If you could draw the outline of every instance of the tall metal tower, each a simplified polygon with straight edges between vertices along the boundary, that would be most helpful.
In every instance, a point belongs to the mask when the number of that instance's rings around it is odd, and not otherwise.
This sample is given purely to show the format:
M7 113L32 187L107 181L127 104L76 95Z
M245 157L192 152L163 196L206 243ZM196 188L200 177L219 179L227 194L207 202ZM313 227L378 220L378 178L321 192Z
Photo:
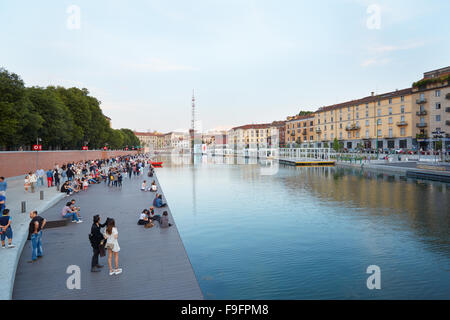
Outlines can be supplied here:
M191 128L194 135L195 135L195 101L194 90L193 88L192 103L192 113Z

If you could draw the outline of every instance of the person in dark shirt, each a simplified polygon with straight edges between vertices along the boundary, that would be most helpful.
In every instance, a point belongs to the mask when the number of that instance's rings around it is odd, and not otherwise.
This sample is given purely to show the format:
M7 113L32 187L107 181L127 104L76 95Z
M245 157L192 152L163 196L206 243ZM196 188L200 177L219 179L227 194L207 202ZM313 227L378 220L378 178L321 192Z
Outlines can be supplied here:
M91 264L91 272L97 272L101 271L99 269L103 267L103 265L99 265L98 261L100 252L100 246L102 246L102 242L104 241L104 236L101 232L100 229L106 226L106 222L103 224L100 223L100 216L96 214L93 218L93 224L91 228L91 232L90 237L91 245L93 249L93 254Z
M32 263L43 256L42 243L42 229L45 227L46 221L45 219L39 216L36 210L30 212L31 221L29 225L29 235L28 239L32 241L32 260L27 262Z

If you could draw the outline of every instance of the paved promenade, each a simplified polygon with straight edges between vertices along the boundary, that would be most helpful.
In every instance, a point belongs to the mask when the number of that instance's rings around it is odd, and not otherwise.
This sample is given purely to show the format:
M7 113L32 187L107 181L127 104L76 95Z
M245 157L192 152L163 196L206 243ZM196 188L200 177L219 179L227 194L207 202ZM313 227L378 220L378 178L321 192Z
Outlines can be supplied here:
M155 193L139 191L142 180L152 180L146 176L129 178L124 176L123 188L107 187L104 183L90 186L88 192L83 192L63 199L43 214L46 219L59 219L61 210L65 202L73 198L81 208L81 212L84 222L80 224L70 223L65 227L43 230L43 245L44 257L33 264L27 263L31 256L31 242L27 242L19 262L12 299L76 299L191 299L203 299L203 296L169 208L155 210L158 215L164 210L169 211L169 219L173 226L165 229L160 228L157 222L153 228L147 229L137 225L139 214L143 209L151 206ZM121 249L119 256L119 266L124 269L122 274L109 276L106 257L100 259L100 264L106 265L100 273L90 273L90 266L92 251L88 238L92 222L92 217L97 213L101 215L103 223L107 217L115 218L119 234L119 242ZM66 272L69 265L79 266L81 271L81 289L68 290L66 283L69 276ZM154 177L158 185L158 191L162 191L156 177Z
M25 243L28 234L29 216L29 212L36 208L38 212L42 212L64 197L62 194L56 191L56 188L38 187L34 193L26 193L23 186L25 175L11 179L7 179L8 187L6 194L6 208L10 208L10 216L12 217L13 243L17 246L14 248L0 249L0 289L0 300L10 300L14 282L16 267L20 257L20 254ZM21 214L21 205L22 201L26 201L26 212ZM40 191L44 190L44 200L40 200Z

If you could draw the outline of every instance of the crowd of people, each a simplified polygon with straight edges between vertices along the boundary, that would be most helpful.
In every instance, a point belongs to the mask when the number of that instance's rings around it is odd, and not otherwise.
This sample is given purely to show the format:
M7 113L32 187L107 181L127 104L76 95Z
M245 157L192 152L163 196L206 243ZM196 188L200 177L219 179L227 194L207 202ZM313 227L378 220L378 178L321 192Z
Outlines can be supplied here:
M35 192L38 187L56 188L67 197L76 193L88 190L90 185L104 183L109 187L122 187L124 177L142 177L148 165L148 178L154 177L154 169L147 156L139 156L128 156L86 161L67 163L60 166L56 165L46 170L40 169L35 172L30 172L26 175L24 186L25 192ZM91 262L91 272L99 272L104 266L99 264L99 256L105 256L108 252L108 259L109 275L121 274L123 269L119 267L119 254L120 248L118 240L118 229L114 220L108 217L103 224L100 215L96 214L93 218L93 222L89 236L89 240L93 250L93 254ZM160 214L155 214L155 208L163 208L167 206L162 197L158 192L158 187L155 180L151 179L150 185L144 179L140 190L153 192L155 196L152 207L143 210L139 217L138 224L148 228L154 227L156 221L162 229L170 227L168 211L164 211ZM7 184L4 177L0 177L0 231L2 248L13 248L12 220L9 209L6 209L6 196ZM31 240L32 252L30 264L43 257L42 238L42 231L48 222L33 209L30 213L30 219L28 239ZM77 224L82 223L81 209L76 203L76 199L67 201L61 211L61 217ZM104 232L100 231L105 228Z

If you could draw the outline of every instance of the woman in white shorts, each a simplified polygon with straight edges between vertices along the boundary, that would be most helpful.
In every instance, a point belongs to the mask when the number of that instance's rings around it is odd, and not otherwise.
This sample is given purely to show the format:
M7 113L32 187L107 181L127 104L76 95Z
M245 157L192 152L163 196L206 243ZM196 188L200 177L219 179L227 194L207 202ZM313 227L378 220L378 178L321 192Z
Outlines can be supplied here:
M119 256L118 256L120 249L118 241L118 231L116 227L115 228L115 223L114 219L109 219L106 230L105 235L106 240L107 239L105 247L108 249L108 259L109 271L109 275L119 274L122 273L122 269L118 267L118 262ZM115 269L112 268L112 257L114 254Z

